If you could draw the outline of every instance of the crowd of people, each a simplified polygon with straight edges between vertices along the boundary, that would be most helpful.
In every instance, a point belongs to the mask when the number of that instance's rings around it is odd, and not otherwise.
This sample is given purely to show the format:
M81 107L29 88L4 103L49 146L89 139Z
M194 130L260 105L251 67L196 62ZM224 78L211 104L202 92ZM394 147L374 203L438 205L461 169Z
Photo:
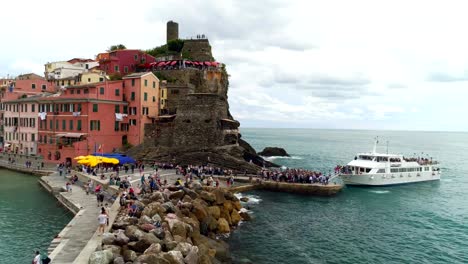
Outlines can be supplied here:
M332 175L324 175L323 173L315 171L302 169L297 169L287 168L282 170L277 169L275 170L267 169L263 169L260 171L258 176L263 180L268 180L280 182L299 183L309 184L316 183L327 185Z

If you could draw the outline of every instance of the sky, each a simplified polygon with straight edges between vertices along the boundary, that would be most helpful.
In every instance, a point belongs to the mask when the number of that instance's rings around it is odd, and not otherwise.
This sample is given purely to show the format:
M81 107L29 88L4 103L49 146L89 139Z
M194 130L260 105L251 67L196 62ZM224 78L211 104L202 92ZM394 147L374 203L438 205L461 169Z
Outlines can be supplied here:
M153 1L149 0L131 1L98 1L82 0L72 5L65 5L63 1L34 1L16 0L2 3L0 21L2 32L0 68L0 77L32 72L43 74L45 62L67 60L75 57L92 58L112 45L122 43L128 48L149 49L165 43L166 22L172 20L179 23L179 38L190 38L202 33L208 37L216 60L225 63L230 76L229 99L231 114L241 122L241 127L368 129L449 131L468 131L468 107L465 102L468 98L468 37L466 33L468 1L399 1L358 0L296 1L291 0L233 1Z

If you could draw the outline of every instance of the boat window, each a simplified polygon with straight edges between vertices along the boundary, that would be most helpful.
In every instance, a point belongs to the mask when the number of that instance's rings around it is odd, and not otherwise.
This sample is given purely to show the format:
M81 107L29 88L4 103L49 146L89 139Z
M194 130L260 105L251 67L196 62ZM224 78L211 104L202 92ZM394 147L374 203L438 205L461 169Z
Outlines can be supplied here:
M399 168L399 172L407 172L407 168Z
M369 168L367 168L365 169L366 173L368 173L372 170Z
M360 154L359 159L364 160L373 160L373 158L374 157L365 155L361 155Z
M380 169L376 172L379 173L385 173L385 169ZM393 168L392 170L394 170Z
M424 169L425 171L429 171L429 167L425 167Z
M397 168L392 168L390 169L391 173L395 173L399 172L399 169Z

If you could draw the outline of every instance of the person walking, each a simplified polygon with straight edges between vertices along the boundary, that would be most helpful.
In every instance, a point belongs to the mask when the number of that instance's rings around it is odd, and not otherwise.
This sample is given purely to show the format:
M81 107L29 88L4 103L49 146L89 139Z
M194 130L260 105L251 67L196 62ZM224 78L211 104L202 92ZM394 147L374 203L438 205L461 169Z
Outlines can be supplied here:
M102 207L101 210L101 212L98 217L99 226L98 233L99 231L99 236L104 233L106 225L107 225L109 216L108 215L104 207Z
M32 263L35 264L42 264L40 252L38 251L35 252L35 257L33 259Z

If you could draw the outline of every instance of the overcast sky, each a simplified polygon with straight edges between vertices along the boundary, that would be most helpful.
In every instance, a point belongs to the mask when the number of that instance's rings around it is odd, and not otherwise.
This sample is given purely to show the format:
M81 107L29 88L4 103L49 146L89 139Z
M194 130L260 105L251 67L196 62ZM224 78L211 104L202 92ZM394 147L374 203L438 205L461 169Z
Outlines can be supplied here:
M71 59L75 57L91 58L111 45L122 43L129 48L148 49L165 43L166 23L170 19L179 23L179 33L182 38L204 34L208 36L216 59L226 64L230 77L229 99L232 115L241 122L242 127L281 127L468 131L468 38L466 33L468 1L377 1L373 0L365 1L277 1L273 0L253 1L150 1L95 1L83 0L75 2L59 1L14 1L2 2L0 21L2 31L0 76L32 72L43 74L45 62Z

